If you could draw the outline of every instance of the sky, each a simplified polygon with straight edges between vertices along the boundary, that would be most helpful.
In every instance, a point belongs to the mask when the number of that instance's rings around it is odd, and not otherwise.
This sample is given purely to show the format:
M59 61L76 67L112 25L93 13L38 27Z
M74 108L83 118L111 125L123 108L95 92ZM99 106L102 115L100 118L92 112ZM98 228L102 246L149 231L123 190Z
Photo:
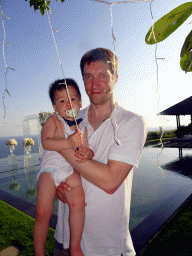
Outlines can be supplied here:
M155 61L155 45L147 45L144 38L152 24L149 1L138 3L127 3L115 4L112 9L113 15L113 27L115 38L115 52L119 59L119 79L114 91L115 99L120 105L129 110L137 113L145 117L149 131L153 128L158 130L161 125L166 129L176 129L176 116L166 116L158 117L157 113L191 96L191 73L185 74L180 67L180 52L185 39L192 28L192 16L188 18L183 25L165 40L157 45L157 57L166 59L158 61L159 79L158 88L159 94L157 94L157 71ZM1 0L3 13L11 19L3 18L6 35L6 40L11 46L6 43L4 49L7 66L16 70L9 70L7 77L7 83L11 98L7 94L5 99L6 111L5 119L2 99L4 90L6 86L4 74L6 70L4 61L2 48L4 36L3 26L0 21L0 136L14 136L23 134L22 122L24 117L36 114L43 111L53 111L48 95L48 86L56 79L63 77L52 34L47 14L41 15L39 9L35 12L33 8L29 6L29 1L21 0ZM53 29L60 31L54 33L65 76L75 79L79 85L82 94L83 108L88 106L89 100L85 92L79 66L80 60L85 52L97 47L104 47L113 51L113 42L111 30L111 18L110 5L89 0L67 0L63 3L52 0L50 5L52 13L50 16ZM154 0L152 4L154 22L176 7L188 1L178 0ZM189 124L190 116L181 116L181 125ZM34 123L30 123L31 135L37 132ZM116 1L108 0L111 4Z

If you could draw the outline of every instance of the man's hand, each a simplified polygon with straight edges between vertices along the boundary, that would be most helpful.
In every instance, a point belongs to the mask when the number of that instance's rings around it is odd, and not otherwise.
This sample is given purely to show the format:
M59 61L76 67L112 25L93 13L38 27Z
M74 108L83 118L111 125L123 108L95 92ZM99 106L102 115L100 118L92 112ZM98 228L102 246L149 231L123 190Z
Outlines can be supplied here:
M70 191L71 189L71 187L65 182L61 182L60 184L56 189L56 194L55 196L61 201L65 204L66 203L68 203L65 195L65 191ZM87 206L86 202L85 205L86 206Z
M80 147L83 143L83 139L82 132L78 129L76 132L68 137L67 140L71 148L76 148Z
M93 154L91 150L89 148L82 146L80 146L75 152L75 156L80 159L76 161L79 163L82 163L86 161L87 160L91 160L93 158Z
M71 187L65 182L61 182L60 184L56 189L56 197L61 201L64 203L68 203L67 202L65 195L65 191L70 191L71 189Z

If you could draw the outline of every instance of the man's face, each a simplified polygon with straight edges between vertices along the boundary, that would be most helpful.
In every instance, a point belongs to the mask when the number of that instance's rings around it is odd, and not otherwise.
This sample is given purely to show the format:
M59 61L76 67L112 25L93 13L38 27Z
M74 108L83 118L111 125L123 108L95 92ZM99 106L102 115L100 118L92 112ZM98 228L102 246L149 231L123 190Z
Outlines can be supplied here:
M71 107L67 93L66 89L62 89L64 90L56 90L54 94L54 102L53 107L56 112L62 117L68 120L72 120L74 119L67 116L66 110L70 110L71 108ZM77 113L78 113L81 107L81 101L78 94L76 90L73 86L68 85L68 89L72 104L72 107L77 109Z
M112 75L108 64L100 61L96 62L92 62L90 65L86 64L85 63L84 70L84 80L85 88L86 92L89 97L91 103L97 105L101 105L107 102L113 95L113 89L117 79L117 75Z

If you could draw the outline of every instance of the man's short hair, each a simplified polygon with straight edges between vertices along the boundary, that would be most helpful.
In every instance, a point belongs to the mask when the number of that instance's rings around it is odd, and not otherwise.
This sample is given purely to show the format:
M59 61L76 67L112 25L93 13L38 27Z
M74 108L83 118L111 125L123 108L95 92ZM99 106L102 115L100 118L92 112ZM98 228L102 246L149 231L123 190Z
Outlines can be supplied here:
M112 74L117 74L118 72L118 59L116 55L110 50L105 48L97 48L92 50L91 50L85 53L81 59L80 65L81 71L82 76L84 76L84 68L85 64L91 65L90 64L93 62L101 61L105 63L108 63Z
M51 100L52 104L54 104L54 95L56 90L60 91L61 90L66 89L66 83L68 87L69 86L73 86L77 92L79 96L80 100L81 98L81 94L78 86L75 80L70 78L66 78L68 79L63 80L65 79L59 79L54 81L49 87L49 96Z

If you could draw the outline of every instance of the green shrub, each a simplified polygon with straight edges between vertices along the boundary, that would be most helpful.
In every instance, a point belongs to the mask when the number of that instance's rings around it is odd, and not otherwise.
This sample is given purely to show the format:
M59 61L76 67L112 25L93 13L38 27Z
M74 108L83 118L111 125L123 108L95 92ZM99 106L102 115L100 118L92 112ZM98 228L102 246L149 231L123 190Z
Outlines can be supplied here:
M147 137L147 142L149 140L153 140L161 138L160 137L160 136L159 132L153 131L152 132L148 132Z
M161 135L162 134L158 131L150 131L152 132L148 132L146 141L156 140L160 139ZM162 139L163 138L171 138L176 136L176 130L170 130L168 131L164 131Z

